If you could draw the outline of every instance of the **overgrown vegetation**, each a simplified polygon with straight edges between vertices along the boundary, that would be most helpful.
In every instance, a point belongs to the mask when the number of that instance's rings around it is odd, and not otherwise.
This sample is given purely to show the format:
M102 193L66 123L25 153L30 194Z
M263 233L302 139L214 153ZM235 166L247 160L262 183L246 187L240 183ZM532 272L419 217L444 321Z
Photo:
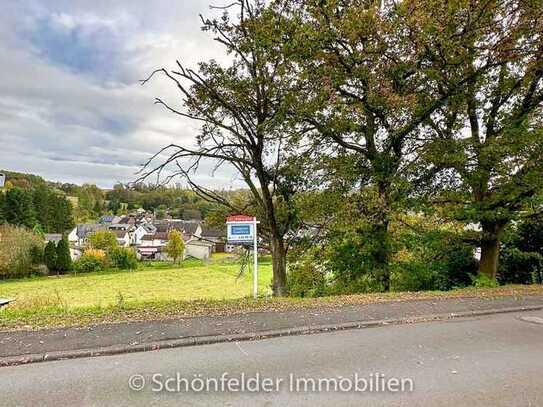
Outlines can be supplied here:
M7 225L0 225L0 279L27 277L36 274L43 274L44 270L39 268L43 255L43 241L33 233L22 227Z

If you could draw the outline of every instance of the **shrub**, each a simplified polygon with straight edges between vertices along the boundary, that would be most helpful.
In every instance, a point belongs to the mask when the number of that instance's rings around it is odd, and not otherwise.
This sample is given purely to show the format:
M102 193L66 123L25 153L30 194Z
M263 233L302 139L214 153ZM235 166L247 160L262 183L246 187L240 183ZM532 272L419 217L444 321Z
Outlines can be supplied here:
M515 224L507 230L500 256L498 275L498 279L501 283L528 284L536 282L541 283L543 279L543 214L525 219L515 227Z
M525 252L514 247L506 249L501 253L500 264L498 275L498 280L503 284L529 284L539 281L543 272L543 257L541 254L534 252Z
M437 289L439 274L439 270L426 263L411 261L413 262L397 263L391 267L391 287L393 291L412 291L433 290Z
M87 249L83 254L74 264L74 271L84 273L102 271L107 267L107 258L103 250L91 249Z
M112 251L110 255L113 266L122 269L132 270L137 268L138 264L137 258L133 250L128 248L118 247Z
M407 218L405 222L409 227L399 227L397 231L398 240L402 248L395 256L392 265L391 285L394 290L403 291L438 290L449 290L455 288L468 286L472 283L471 276L477 272L478 264L473 255L473 248L464 242L464 232L461 225L450 223L441 224L431 217L412 216Z
M456 288L465 287L470 285L472 281L472 275L476 274L478 266L476 259L473 256L471 247L455 242L451 242L451 246L447 247L438 244L433 248L417 258L412 258L407 261L399 261L392 264L391 288L395 291L449 290Z
M480 274L473 278L473 283L472 283L475 288L495 288L499 286L499 284L497 280L486 275L482 274Z
M336 295L358 293L367 293L382 292L384 289L382 282L379 282L374 276L370 274L366 274L358 277L348 282L341 279L333 281L331 285L327 288L327 292L332 295Z
M42 251L43 242L34 234L26 228L9 225L0 225L0 279L23 277L29 276L37 272L37 264L38 258L37 253Z
M308 251L302 255L301 259L291 264L287 276L287 288L290 296L301 297L315 297L324 295L326 292L326 281L324 273L318 266L314 259L312 251Z
M33 244L30 249L30 253L31 259L33 265L38 266L44 263L44 249L43 245Z

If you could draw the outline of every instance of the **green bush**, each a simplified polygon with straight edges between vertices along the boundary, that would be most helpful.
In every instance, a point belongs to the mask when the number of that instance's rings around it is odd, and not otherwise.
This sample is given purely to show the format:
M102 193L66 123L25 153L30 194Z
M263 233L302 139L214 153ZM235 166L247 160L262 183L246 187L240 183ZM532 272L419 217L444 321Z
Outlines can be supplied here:
M327 289L327 293L331 295L337 295L359 293L368 293L383 292L384 288L382 282L379 282L372 274L365 274L347 282L342 279L335 279Z
M498 280L503 284L529 284L540 281L540 276L543 272L543 257L541 254L534 252L524 252L514 247L503 251L500 258L500 263L498 275Z
M324 273L319 268L313 257L313 253L310 251L302 255L301 259L291 264L287 276L287 288L290 296L299 297L316 297L325 295L326 291L326 281Z
M478 264L476 260L473 256L471 247L462 245L451 246L453 247L436 247L435 251L429 252L427 256L423 256L419 259L414 259L393 263L391 267L392 271L391 276L391 286L393 291L451 290L455 288L468 287L472 282L472 276L477 273Z
M514 284L520 284L541 283L543 279L543 215L526 218L517 225L514 224L506 230L505 236L500 254L499 268L498 273L498 280L503 284L513 283Z
M31 259L33 265L38 266L44 263L44 249L43 245L39 244L33 244L30 249L30 253Z
M391 279L391 287L393 291L412 291L433 290L438 289L438 283L440 271L430 264L412 261L414 262L397 263L392 266Z
M473 281L472 285L476 288L494 288L499 287L499 284L497 280L488 276L482 274L477 276L473 277Z
M391 282L392 289L398 291L445 290L469 286L472 281L471 276L477 273L478 263L473 254L473 248L463 241L463 231L455 224L441 225L429 219L419 217L415 217L409 220L414 223L416 229L404 228L398 231L398 239L401 244L401 249L391 266L392 271Z
M103 259L92 255L83 254L74 264L74 271L81 273L85 273L102 271L105 267Z
M39 272L39 259L43 246L43 242L34 233L23 227L18 227L10 225L0 225L0 279L24 277L30 276Z
M128 248L121 247L117 247L112 250L110 254L111 261L114 267L121 269L132 270L136 269L138 265L138 262L135 254L133 250Z

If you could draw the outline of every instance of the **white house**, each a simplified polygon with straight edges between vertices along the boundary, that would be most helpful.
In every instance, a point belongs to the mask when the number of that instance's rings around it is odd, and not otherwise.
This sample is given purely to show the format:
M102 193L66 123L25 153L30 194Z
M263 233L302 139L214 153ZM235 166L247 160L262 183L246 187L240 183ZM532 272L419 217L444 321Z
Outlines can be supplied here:
M131 244L138 246L142 244L143 242L143 237L149 235L154 235L156 232L156 227L153 225L149 223L142 223L136 228L132 234L132 239Z
M106 226L99 224L78 224L68 235L68 242L78 247L82 247L86 245L88 236L93 233L100 230L106 230Z
M117 243L122 247L129 247L131 242L131 240L130 233L126 230L113 230L111 231L115 234L117 241Z

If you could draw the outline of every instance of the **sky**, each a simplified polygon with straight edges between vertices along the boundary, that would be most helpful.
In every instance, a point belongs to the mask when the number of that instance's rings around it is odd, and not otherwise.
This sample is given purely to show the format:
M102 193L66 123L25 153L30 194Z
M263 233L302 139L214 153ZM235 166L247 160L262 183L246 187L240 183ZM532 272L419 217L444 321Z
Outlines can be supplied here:
M217 12L209 9L210 0L33 0L0 0L2 11L0 15L0 169L36 174L53 181L96 184L106 189L118 182L131 182L137 178L136 172L145 161L162 147L172 142L188 146L193 145L199 124L171 114L152 102L156 96L176 105L180 100L179 96L165 79L157 78L143 87L138 82L158 67L172 68L177 58L188 66L195 66L198 61L224 57L222 51L209 34L201 31L199 15L212 16ZM212 174L212 163L206 163L195 179L206 186L225 189L239 185L234 172L226 168ZM224 0L216 0L215 5L221 5Z

